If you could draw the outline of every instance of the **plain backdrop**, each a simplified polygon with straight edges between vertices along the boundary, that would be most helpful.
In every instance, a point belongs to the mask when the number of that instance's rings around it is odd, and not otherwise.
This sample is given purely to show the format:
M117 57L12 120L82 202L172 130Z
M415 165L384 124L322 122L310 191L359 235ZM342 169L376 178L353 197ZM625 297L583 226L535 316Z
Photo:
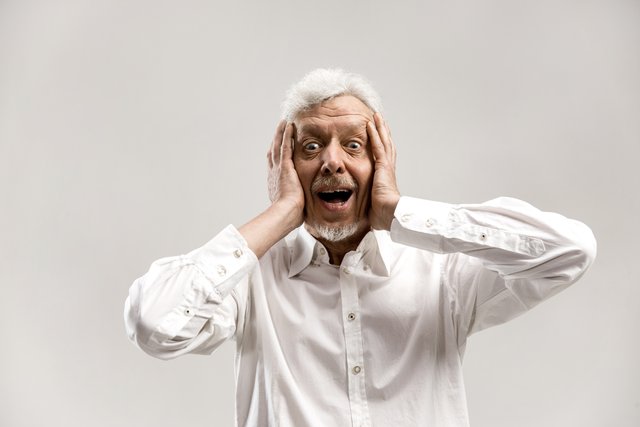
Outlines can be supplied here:
M169 362L156 361L133 346L125 336L122 312L129 286L157 258L185 253L207 241L229 223L241 225L267 207L265 155L280 113L280 104L287 87L315 67L340 67L364 74L381 93L398 152L398 178L402 194L455 203L475 203L503 195L521 198L541 208L577 218L591 226L600 244L596 263L580 282L518 319L471 337L466 351L465 368L471 422L474 427L634 427L640 425L640 291L637 277L640 206L640 2L631 0L387 2L357 1L70 1L0 0L0 425L9 427L232 426L234 407L233 345L225 345L212 356L189 356Z

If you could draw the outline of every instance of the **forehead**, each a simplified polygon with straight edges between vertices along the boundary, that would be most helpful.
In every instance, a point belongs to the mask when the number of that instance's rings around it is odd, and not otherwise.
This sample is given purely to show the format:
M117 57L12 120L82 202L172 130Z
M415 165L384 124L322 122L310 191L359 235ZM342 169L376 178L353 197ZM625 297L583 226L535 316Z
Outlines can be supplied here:
M365 128L367 122L373 119L373 111L358 99L349 95L345 95L330 99L298 114L294 122L298 131L302 133L307 132L361 130Z

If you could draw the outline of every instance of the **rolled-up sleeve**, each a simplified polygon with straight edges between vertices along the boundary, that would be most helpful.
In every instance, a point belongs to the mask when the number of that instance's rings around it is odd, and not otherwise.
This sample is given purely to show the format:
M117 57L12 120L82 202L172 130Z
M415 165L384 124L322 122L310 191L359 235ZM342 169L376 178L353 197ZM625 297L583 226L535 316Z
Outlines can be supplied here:
M394 241L446 255L443 264L443 284L451 295L454 313L462 340L471 333L506 321L524 312L578 280L592 263L596 254L596 241L590 229L582 223L555 213L541 211L527 203L513 198L503 197L480 204L459 205L402 197L397 207L390 234Z
M135 344L150 355L163 359L170 359L186 353L209 354L223 342L237 334L246 308L248 277L257 264L257 257L248 247L245 240L233 226L228 226L203 246L185 255L163 258L153 263L147 273L135 281L130 288L124 311L125 325L128 336Z

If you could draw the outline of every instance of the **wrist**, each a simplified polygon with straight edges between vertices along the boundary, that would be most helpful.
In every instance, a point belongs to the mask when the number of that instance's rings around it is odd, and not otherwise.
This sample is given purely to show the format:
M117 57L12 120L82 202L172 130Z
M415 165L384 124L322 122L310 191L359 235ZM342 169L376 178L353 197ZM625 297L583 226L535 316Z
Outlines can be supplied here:
M276 200L272 205L267 208L266 213L273 216L277 221L278 226L283 228L285 235L303 223L303 207L299 206L295 201L281 200Z
M259 259L271 247L302 223L302 209L298 213L294 207L296 203L289 203L276 201L259 215L239 228L239 232L243 235L249 247Z
M390 230L394 215L401 196L398 194L394 195L386 196L384 200L379 200L372 208L370 215L371 227L375 229L384 230Z
M390 230L394 217L395 211L400 200L400 194L397 194L389 199L389 200L385 205L385 209L383 210L384 214L384 225L386 230Z

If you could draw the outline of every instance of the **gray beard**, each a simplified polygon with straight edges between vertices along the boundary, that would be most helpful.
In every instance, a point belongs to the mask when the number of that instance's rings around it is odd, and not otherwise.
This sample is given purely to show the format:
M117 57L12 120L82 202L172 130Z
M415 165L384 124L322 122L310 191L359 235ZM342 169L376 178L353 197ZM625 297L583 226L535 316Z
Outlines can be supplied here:
M327 241L334 242L338 242L347 239L355 234L358 230L358 223L355 223L346 225L333 227L320 225L314 225L313 228L317 233L319 237Z

